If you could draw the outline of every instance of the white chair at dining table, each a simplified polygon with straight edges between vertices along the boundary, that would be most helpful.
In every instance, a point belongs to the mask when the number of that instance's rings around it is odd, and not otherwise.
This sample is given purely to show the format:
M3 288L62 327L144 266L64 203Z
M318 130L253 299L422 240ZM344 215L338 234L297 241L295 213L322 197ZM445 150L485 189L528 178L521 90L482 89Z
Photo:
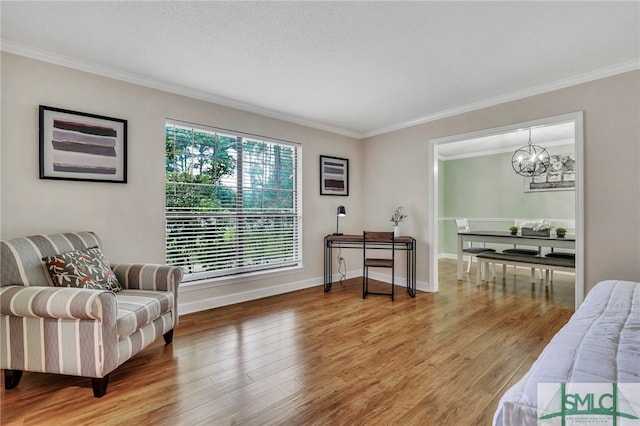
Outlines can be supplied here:
M491 248L487 248L485 243L482 243L482 246L474 246L470 241L468 247L463 248L462 252L469 256L469 260L466 273L469 273L473 259L477 254L485 252L495 252L496 250ZM463 232L470 232L470 228L469 224L468 219L464 218L453 219L458 233ZM495 275L495 264L494 266L494 277Z

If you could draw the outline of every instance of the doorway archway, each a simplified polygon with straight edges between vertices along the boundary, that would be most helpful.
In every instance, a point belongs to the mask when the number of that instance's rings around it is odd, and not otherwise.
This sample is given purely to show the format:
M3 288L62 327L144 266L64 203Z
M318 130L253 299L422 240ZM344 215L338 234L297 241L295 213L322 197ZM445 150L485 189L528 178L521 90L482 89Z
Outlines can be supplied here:
M573 123L575 150L575 216L576 248L575 289L575 304L576 308L581 304L584 296L584 270L583 261L584 257L583 228L584 205L583 200L584 188L583 171L584 167L583 148L583 112L579 112L550 117L467 133L448 136L429 140L428 145L428 162L430 169L428 176L429 205L428 212L428 246L429 276L428 291L438 291L439 227L439 203L441 198L439 192L439 172L438 168L439 152L443 147L452 147L456 144L461 145L464 141L475 140L482 138L490 139L518 131L567 123Z

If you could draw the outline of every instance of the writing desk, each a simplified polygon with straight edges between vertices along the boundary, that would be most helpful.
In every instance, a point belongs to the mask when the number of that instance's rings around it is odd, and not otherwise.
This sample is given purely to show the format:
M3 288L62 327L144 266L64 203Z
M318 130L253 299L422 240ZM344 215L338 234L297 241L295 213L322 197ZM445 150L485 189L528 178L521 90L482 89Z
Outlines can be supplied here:
M331 288L332 284L332 248L362 249L364 244L363 235L327 235L324 239L324 292L328 292ZM416 241L413 237L407 236L398 236L394 240L396 250L403 250L407 252L406 261L406 269L407 291L411 297L415 297L416 293ZM374 243L369 242L367 246L367 251L371 245L373 248L386 249L390 248L391 243L376 242Z
M575 249L575 236L567 236L563 238L553 237L513 235L509 232L503 231L471 231L469 232L462 232L458 233L457 255L457 279L462 281L463 275L463 250L465 242L474 242L495 243L515 245L572 249Z

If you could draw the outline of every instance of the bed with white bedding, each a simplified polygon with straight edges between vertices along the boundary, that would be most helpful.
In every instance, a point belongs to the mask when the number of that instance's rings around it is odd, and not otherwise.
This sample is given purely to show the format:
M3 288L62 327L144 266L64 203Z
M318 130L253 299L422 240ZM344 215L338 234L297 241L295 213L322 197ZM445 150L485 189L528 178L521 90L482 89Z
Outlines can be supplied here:
M494 426L524 426L537 424L537 383L640 383L640 283L610 280L598 283L587 295L584 301L568 322L552 339L524 377L503 395L494 416Z

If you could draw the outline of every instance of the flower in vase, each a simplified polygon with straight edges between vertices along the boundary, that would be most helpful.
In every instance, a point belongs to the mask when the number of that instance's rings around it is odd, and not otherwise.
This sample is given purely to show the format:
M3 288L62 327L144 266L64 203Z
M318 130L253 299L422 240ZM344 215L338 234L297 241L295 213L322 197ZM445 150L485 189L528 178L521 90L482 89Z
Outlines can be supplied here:
M408 215L404 214L403 211L403 207L401 206L397 208L396 209L391 218L390 221L394 223L394 226L398 226L398 224L402 222Z

